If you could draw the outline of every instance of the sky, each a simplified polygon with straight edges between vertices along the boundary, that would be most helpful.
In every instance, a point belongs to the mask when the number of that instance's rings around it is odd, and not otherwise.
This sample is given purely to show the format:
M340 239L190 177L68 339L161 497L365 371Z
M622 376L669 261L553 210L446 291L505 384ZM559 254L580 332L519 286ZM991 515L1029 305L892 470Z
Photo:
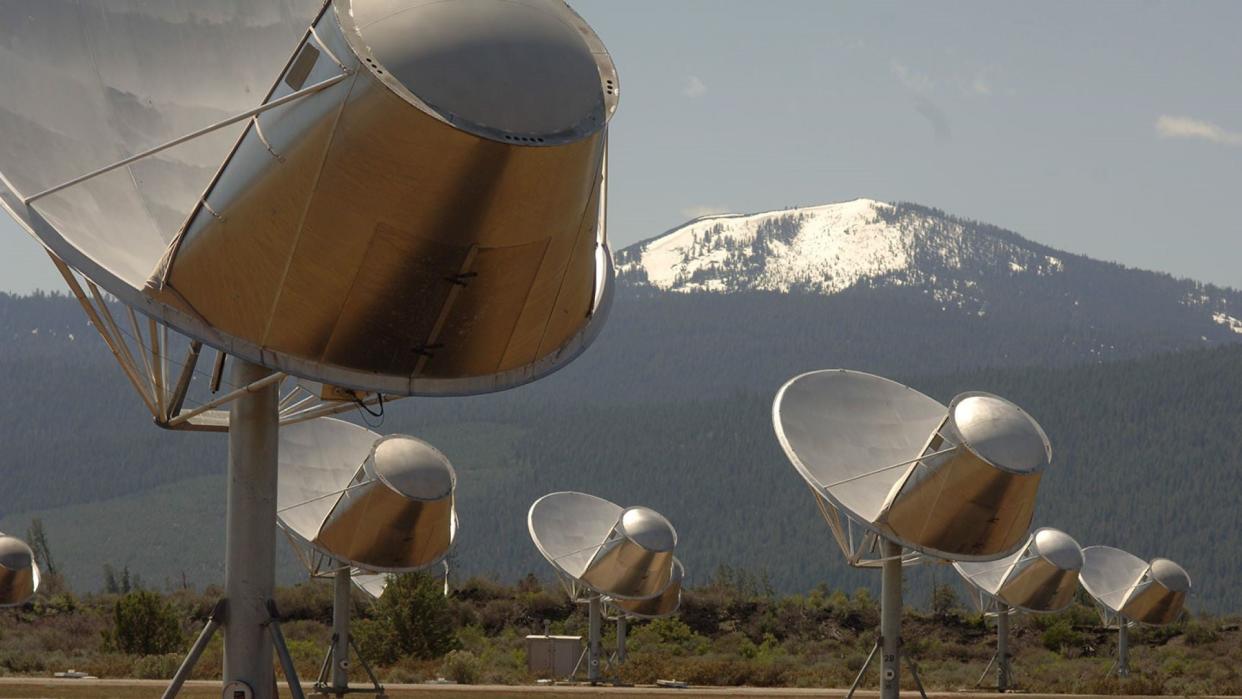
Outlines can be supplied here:
M1242 226L1236 208L1242 196L1242 3L1234 2L895 2L841 3L822 0L572 0L574 6L602 36L621 74L621 102L610 131L610 236L616 248L660 234L695 216L716 212L750 212L868 197L886 201L911 201L1014 230L1028 238L1063 250L1242 289ZM0 223L0 290L60 289L60 278L35 243L6 219Z

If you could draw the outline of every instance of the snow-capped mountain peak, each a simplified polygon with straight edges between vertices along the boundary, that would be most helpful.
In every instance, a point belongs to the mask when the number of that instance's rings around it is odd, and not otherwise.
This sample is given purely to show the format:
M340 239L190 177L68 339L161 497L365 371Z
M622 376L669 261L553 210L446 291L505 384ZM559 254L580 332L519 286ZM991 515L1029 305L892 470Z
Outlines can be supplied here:
M984 235L962 222L921 207L888 204L867 198L847 202L745 215L712 216L696 219L659 237L627 248L618 255L618 270L627 282L675 292L802 291L831 294L862 284L899 286L926 285L962 305L975 272L991 270L1001 274L1051 274L1062 270L1062 261L1033 243L1026 247L1018 237Z

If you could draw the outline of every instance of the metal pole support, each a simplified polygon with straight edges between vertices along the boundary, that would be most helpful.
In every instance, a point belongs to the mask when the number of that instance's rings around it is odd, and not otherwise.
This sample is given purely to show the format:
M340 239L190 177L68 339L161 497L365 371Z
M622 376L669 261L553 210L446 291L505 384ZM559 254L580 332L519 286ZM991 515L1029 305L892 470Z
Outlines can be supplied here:
M1128 677L1130 673L1129 662L1129 652L1128 627L1124 618L1119 621L1118 650L1118 676L1122 678Z
M617 625L616 629L617 639L617 652L616 659L618 664L624 663L626 659L626 646L628 627L628 619L623 613L617 617Z
M1011 681L1010 655L1008 650L1009 640L1009 606L1000 603L997 619L997 691L1003 693L1009 690Z
M225 575L225 596L228 602L224 623L224 650L223 679L226 686L246 685L255 699L272 699L274 691L273 643L268 624L267 601L273 597L276 532L277 456L278 442L277 383L270 383L253 392L239 396L231 405L229 443ZM234 360L230 379L234 385L247 386L262 379L270 373L266 368L241 360Z
M881 699L898 699L900 691L900 662L902 599L902 549L900 545L886 539L883 543L883 569L881 599Z
M351 599L351 571L348 566L344 566L336 571L334 578L334 604L333 609L332 688L337 697L344 697L348 691L349 683L349 653L350 645L349 630Z
M588 680L593 686L599 683L601 678L601 669L602 605L601 597L596 595L591 597L588 604L589 612L588 666Z

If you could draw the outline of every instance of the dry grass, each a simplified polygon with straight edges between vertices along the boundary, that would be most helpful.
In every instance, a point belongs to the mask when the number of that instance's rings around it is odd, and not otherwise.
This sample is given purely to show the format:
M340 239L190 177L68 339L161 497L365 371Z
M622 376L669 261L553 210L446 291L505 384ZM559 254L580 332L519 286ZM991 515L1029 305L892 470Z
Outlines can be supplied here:
M742 696L752 699L807 697L843 697L846 690L801 689L719 688L659 689L644 687L616 688L576 686L548 687L524 686L471 686L402 685L386 687L387 695L393 699L417 698L440 699L497 699L502 697L527 696L543 699L580 699L587 696L614 696L629 699L661 699L665 697L679 697L683 699L714 699L731 696ZM73 680L42 680L30 678L0 678L0 699L93 699L99 697L114 699L155 699L161 695L166 683L159 681L137 681L113 680L95 681ZM203 681L187 683L179 696L185 699L218 699L221 690L218 683ZM1005 696L996 694L931 692L929 698L968 697L972 699L991 699ZM1040 699L1067 695L1023 694L1024 699ZM877 692L860 691L857 696L873 699ZM281 686L280 696L289 697L286 687ZM1074 695L1081 697L1090 697L1095 695Z

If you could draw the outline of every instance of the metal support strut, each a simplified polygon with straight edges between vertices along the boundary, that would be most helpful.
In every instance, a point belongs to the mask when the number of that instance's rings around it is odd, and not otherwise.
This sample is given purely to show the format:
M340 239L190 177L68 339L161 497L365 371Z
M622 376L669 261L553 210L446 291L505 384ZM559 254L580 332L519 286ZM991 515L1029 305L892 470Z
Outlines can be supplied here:
M624 613L618 616L616 624L616 639L617 643L616 658L616 664L625 663L627 651L626 646L628 627L628 620Z
M881 699L898 699L900 691L900 640L902 604L902 550L900 545L886 539L883 543L883 558L881 598Z
M351 573L348 566L342 566L334 575L333 642L332 686L337 697L344 697L348 688L349 680L349 653L350 631L349 626Z
M360 663L373 685L367 688L353 688L349 687L350 648L357 652L349 629L351 608L352 574L349 565L340 564L333 576L334 591L333 602L333 633L328 651L321 666L315 688L316 693L342 698L351 693L368 693L384 698L384 688L378 681L368 664L359 656Z
M211 613L206 624L172 679L169 686L162 695L163 699L171 699L177 695L184 683L189 677L194 667L216 631L221 624L226 612L227 603L224 598L218 600Z
M865 661L845 699L852 699L878 649L880 653L880 699L898 699L900 692L900 661L901 645L900 632L902 609L902 574L903 552L900 545L884 538L882 543L881 632L880 637ZM915 665L910 662L911 674L920 695L927 698Z
M1001 602L998 606L997 629L997 650L988 662L975 685L977 687L982 685L993 665L997 664L997 691L1003 693L1007 691L1012 687L1012 673L1011 656L1008 651L1008 643L1009 637L1008 630L1009 614L1010 608Z
M997 691L1003 693L1009 690L1011 683L1011 657L1008 649L1009 643L1009 606L1000 603L997 619L997 632L998 636L997 647Z
M1119 619L1118 652L1117 673L1119 677L1123 678L1128 677L1130 673L1129 662L1129 652L1128 627L1125 618Z
M225 594L228 604L224 625L224 653L223 676L225 686L243 684L249 688L254 699L272 699L274 691L272 655L273 648L267 603L273 597L277 511L278 388L275 382L236 398L230 407L225 574ZM232 385L247 386L266 377L270 370L236 358L232 365Z
M601 673L602 601L599 595L595 595L590 598L588 605L589 609L588 669L588 680L591 685L597 685L601 679Z
M283 671L286 677L291 696L295 699L304 699L304 694L296 670L280 627L280 616L274 600L268 600L267 605L269 616L267 623L273 640L274 647Z

